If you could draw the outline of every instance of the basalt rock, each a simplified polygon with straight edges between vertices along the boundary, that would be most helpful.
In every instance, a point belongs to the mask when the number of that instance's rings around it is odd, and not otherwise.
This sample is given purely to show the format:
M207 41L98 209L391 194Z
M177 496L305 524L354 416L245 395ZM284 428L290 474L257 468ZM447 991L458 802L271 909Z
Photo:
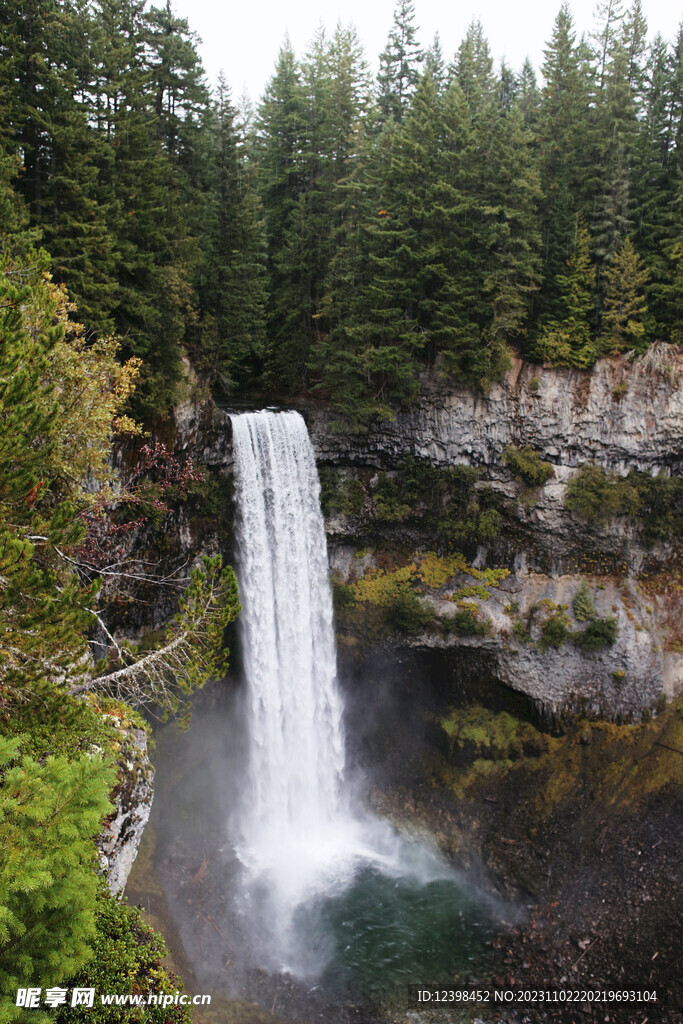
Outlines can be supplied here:
M410 456L442 468L463 464L480 469L477 488L488 487L499 497L504 525L499 536L470 553L478 567L506 565L513 571L504 589L479 609L492 625L490 635L480 637L440 636L435 631L407 638L392 636L387 643L415 650L440 649L477 658L501 684L529 697L552 716L579 711L614 718L637 718L646 710L683 689L683 605L675 546L667 543L644 545L637 521L624 514L606 523L590 523L566 506L567 485L582 464L593 463L625 477L632 470L670 475L683 472L683 355L668 346L657 346L642 360L620 356L600 361L591 371L542 367L514 359L503 380L485 394L447 383L434 372L423 377L420 400L388 422L375 424L365 434L354 434L329 407L308 402L303 409L319 464L349 479L364 477L367 495L378 472L400 475L402 462ZM517 602L520 621L540 602L570 605L583 576L589 580L601 616L617 618L618 635L614 643L598 651L585 651L571 639L557 648L539 645L538 618L530 639L521 640L504 606ZM333 565L347 581L364 561L371 565L373 547L431 550L435 544L428 531L385 522L379 534L368 512L369 498L356 513L328 515L327 526ZM232 465L230 420L226 414L209 402L181 406L176 413L176 444L198 461L229 473ZM510 446L529 446L553 467L553 475L542 486L526 487L505 464L502 453ZM439 612L445 607L438 594L429 597ZM354 558L360 548L369 548L368 559Z
M154 792L154 770L148 757L146 732L127 722L122 722L119 730L121 738L117 759L117 783L112 795L115 809L97 843L102 866L106 871L108 885L113 895L120 893L124 887L136 856L142 835L149 818Z

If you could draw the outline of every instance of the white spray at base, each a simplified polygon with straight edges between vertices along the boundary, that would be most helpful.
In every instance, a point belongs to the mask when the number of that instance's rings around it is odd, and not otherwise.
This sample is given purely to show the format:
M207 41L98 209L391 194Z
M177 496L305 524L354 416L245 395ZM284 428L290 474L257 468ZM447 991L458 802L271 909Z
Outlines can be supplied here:
M434 879L449 872L429 850L402 842L388 825L352 807L345 781L345 758L342 699L337 684L333 614L324 524L319 503L320 487L312 448L303 418L297 412L261 412L231 415L237 504L238 577L242 610L240 618L245 676L247 681L248 776L241 822L242 841L237 851L252 884L266 897L264 909L275 954L295 972L291 929L296 908L318 894L337 892L351 882L360 864L372 863L389 875L415 874Z

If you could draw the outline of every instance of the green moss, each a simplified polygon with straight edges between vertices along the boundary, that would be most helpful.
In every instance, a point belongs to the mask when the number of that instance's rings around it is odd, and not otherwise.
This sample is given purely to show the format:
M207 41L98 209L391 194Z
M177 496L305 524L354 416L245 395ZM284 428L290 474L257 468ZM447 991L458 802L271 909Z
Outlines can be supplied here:
M683 702L665 708L657 718L646 715L641 725L618 725L613 723L577 721L564 736L548 735L506 713L495 714L480 708L461 709L440 720L447 742L451 766L443 765L438 775L438 784L446 786L462 798L481 799L492 785L500 798L501 786L509 786L513 792L526 791L536 807L531 813L539 823L554 813L563 813L563 808L576 805L577 793L591 793L591 799L606 805L621 805L636 810L641 801L671 785L680 785L683 744Z

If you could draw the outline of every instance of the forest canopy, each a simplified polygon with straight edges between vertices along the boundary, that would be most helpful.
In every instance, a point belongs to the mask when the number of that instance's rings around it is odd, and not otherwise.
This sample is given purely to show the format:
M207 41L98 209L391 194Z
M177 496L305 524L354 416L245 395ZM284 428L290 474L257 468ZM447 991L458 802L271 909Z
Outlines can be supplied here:
M588 368L602 355L645 349L653 340L681 344L683 289L683 31L672 41L649 37L640 1L605 0L590 31L582 35L565 3L559 10L541 68L494 66L482 25L473 21L455 54L443 55L438 37L423 49L412 3L400 0L374 82L355 29L339 25L331 35L320 29L301 58L286 41L257 110L236 109L225 81L209 89L190 25L167 7L148 7L141 1L8 0L0 13L0 202L8 235L19 225L52 254L54 280L67 286L88 332L120 335L123 355L143 358L135 408L148 419L164 414L176 397L185 354L204 380L233 397L247 390L290 396L312 388L362 425L415 398L420 370L431 365L454 380L484 388L503 373L511 346L529 359Z

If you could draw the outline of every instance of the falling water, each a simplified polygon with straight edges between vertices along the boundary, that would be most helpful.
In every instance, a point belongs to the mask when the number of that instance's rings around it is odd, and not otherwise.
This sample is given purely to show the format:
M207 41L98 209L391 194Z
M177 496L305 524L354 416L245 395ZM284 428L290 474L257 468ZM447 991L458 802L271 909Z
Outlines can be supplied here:
M238 516L238 566L243 613L241 617L245 672L248 682L249 778L242 824L244 840L240 854L255 876L267 876L280 903L293 906L318 886L328 886L358 850L358 827L349 811L343 787L345 762L341 699L336 680L336 656L324 526L319 504L320 489L313 453L305 424L299 413L257 412L232 417Z
M248 768L241 809L237 853L246 871L249 921L261 932L260 940L280 967L302 976L318 974L329 963L342 963L350 951L358 949L360 970L368 958L362 934L376 951L377 935L386 933L385 965L411 951L411 934L421 913L431 936L435 905L447 908L451 923L461 911L454 875L440 857L423 843L411 843L400 838L388 824L352 804L346 779L342 700L337 683L333 616L324 525L319 503L320 487L309 437L302 417L297 412L261 412L232 416L237 508L238 572L242 609L240 620L247 693ZM354 935L350 944L344 934L349 927ZM324 934L333 936L326 951ZM446 883L450 897L437 888ZM378 927L377 914L387 919Z

